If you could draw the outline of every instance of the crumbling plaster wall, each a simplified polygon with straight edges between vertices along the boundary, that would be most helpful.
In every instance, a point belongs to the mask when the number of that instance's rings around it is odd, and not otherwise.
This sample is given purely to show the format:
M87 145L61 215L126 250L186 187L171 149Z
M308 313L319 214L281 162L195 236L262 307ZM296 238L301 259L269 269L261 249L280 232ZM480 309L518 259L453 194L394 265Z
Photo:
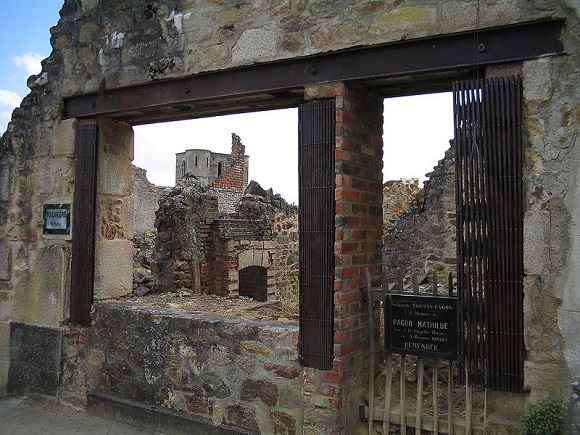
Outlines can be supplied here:
M522 70L524 90L524 121L529 143L526 153L524 173L526 208L524 219L524 285L525 335L527 358L525 365L526 387L530 388L530 401L557 396L563 391L569 392L570 382L580 379L580 368L577 358L580 340L575 331L580 306L578 302L579 288L569 280L578 274L579 259L574 248L578 227L574 216L578 216L575 200L578 196L578 156L580 109L578 102L580 86L577 80L565 80L579 74L579 51L578 16L570 16L573 26L564 33L565 50L576 55L543 58L524 62Z
M529 402L544 396L567 394L567 382L580 376L575 356L580 345L573 318L578 313L578 225L572 216L577 216L578 180L577 150L578 146L578 57L580 32L577 13L568 8L569 1L545 0L479 2L475 0L434 2L425 0L336 2L314 1L308 4L268 1L224 3L171 0L161 3L138 0L65 0L58 25L51 30L52 55L43 62L43 72L29 80L31 94L25 98L0 142L0 254L4 267L0 267L0 336L7 338L10 321L57 326L66 316L66 298L70 281L67 269L71 243L65 239L43 237L40 233L42 203L52 200L73 202L75 120L62 120L62 97L151 82L155 80L353 47L455 32L553 17L566 18L564 36L565 54L523 62L525 121L529 142L525 172L525 260L526 384L530 389ZM131 259L131 250L125 247L131 219L126 214L125 197L130 191L99 190L97 264L106 282L104 259L116 256ZM5 385L9 358L6 338L0 344L0 388ZM99 189L105 188L115 175L113 158L99 170ZM97 293L108 294L122 289L122 283L112 279ZM123 156L122 171L132 155L127 146L111 155ZM131 127L116 125L127 139ZM111 222L102 219L105 212L111 216Z

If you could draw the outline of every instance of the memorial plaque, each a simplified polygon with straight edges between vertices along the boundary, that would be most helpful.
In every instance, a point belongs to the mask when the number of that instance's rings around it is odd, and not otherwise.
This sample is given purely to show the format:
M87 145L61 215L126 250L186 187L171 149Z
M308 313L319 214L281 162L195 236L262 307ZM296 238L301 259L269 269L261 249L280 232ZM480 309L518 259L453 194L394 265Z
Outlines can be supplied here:
M70 235L70 214L71 204L43 204L43 234L53 234Z
M386 352L429 357L448 359L457 359L457 298L412 294L402 294L391 294L386 297L385 314L386 336L385 334Z

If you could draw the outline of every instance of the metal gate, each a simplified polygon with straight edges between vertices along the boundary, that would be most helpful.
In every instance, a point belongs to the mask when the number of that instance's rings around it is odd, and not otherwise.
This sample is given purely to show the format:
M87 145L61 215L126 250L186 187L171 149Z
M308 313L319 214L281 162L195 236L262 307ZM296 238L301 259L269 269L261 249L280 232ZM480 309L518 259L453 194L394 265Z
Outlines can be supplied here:
M401 434L406 434L408 429L419 435L422 431L429 431L433 434L483 434L484 408L484 389L462 381L461 369L454 359L418 356L401 353L390 353L386 341L390 297L408 294L424 297L429 296L431 300L456 298L455 281L450 273L447 282L440 286L436 273L431 273L429 285L419 285L417 273L405 278L399 271L392 280L384 276L382 288L372 288L370 284L370 275L367 275L366 301L373 300L367 305L369 308L370 354L376 357L371 357L368 384L368 403L363 416L368 419L369 434L373 433L373 427L377 424L382 425L382 434L388 434L392 427L396 426ZM384 345L383 351L377 353L375 349L377 325ZM381 370L377 370L377 355L383 355L379 363Z

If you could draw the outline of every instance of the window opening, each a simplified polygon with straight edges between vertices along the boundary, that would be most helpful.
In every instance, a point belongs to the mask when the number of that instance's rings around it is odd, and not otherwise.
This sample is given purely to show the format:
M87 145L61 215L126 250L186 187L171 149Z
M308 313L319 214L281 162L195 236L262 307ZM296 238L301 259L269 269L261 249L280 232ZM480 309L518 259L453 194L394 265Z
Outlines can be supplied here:
M453 97L451 92L386 98L384 103L383 236L383 269L388 274L396 274L399 269L409 275L414 271L427 277L431 271L437 271L441 276L441 282L446 282L445 273L455 271L455 226L453 220L455 212L454 179L455 181L452 142L454 133L453 126Z
M283 238L281 231L298 233L297 203L298 199L297 164L298 153L297 134L297 109L278 110L133 127L135 140L135 165L146 169L146 176L140 182L156 189L147 211L140 212L136 209L146 205L143 192L150 189L134 189L135 229L138 236L149 235L168 242L167 250L173 257L160 267L162 271L143 279L152 292L170 292L209 293L225 297L245 295L261 301L270 297L280 301L284 294L298 300L298 236ZM193 183L200 186L184 190L175 183ZM268 204L264 210L256 210L253 206L257 201ZM202 232L192 221L196 219L208 229ZM295 302L295 310L284 317L295 318L299 308ZM149 215L147 222L138 223L139 215ZM150 250L164 247L154 248L156 241L150 238ZM231 179L242 180L241 184L230 185ZM135 283L140 292L145 292L141 283ZM142 269L148 269L147 264L138 263ZM194 244L188 253L186 243ZM208 248L212 251L206 256L202 255ZM241 169L248 168L246 177ZM174 170L176 158L180 164ZM157 237L161 231L166 231L162 237ZM183 171L186 160L190 165ZM245 197L260 199L253 202ZM161 275L167 278L157 279Z

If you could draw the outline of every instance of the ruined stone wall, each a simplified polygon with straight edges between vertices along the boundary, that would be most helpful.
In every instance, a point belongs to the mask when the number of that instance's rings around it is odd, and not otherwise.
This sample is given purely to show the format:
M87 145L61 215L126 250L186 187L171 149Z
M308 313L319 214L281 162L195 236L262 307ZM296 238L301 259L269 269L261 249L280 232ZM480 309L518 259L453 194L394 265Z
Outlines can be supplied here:
M149 182L146 176L146 170L133 165L134 173L133 208L134 220L134 229L136 234L147 232L151 232L155 230L155 213L159 207L159 201L164 192L169 188L155 185Z
M62 98L149 83L156 80L304 56L360 46L378 44L557 17L566 20L562 36L564 54L523 61L508 70L522 73L526 155L524 179L525 214L524 231L526 378L526 405L543 398L570 396L570 381L580 378L578 318L579 245L578 204L580 166L578 162L578 60L580 31L575 3L566 0L494 1L459 0L382 2L374 0L334 2L314 1L307 4L266 0L240 3L169 0L163 2L103 0L65 0L58 25L51 30L52 51L40 74L29 79L31 91L13 115L7 131L0 140L0 260L9 267L0 268L0 386L6 385L10 354L7 338L11 322L58 327L68 316L67 302L70 286L70 240L41 235L42 205L47 202L73 202L75 120L63 120ZM342 413L347 391L361 391L345 380L364 369L360 349L364 343L363 318L355 295L363 267L381 262L370 258L381 248L368 246L360 238L368 228L375 229L374 210L363 210L365 202L338 196L363 187L345 185L342 177L350 166L363 171L357 160L368 159L366 147L359 143L353 156L343 141L337 145L337 186L336 298L337 306L335 340L337 358L333 371L322 373L306 369L307 433L317 433L316 421L328 423L336 433L343 432L358 401L348 400L349 411ZM97 120L103 140L99 145L98 202L95 294L99 297L118 294L130 280L132 220L127 202L130 194L125 184L132 156L130 126L103 118ZM335 95L330 90L307 98L327 98ZM486 74L504 73L501 66L487 69ZM489 412L502 414L502 409L491 403ZM374 162L380 162L380 155L371 149ZM344 240L339 230L351 231ZM371 235L369 245L381 237ZM351 221L362 227L348 228Z
M383 264L385 272L389 275L396 275L398 269L408 276L414 271L428 277L433 270L439 275L439 282L446 282L447 275L451 272L455 275L456 265L456 222L454 148L450 147L426 180L422 189L418 191L418 184L400 183L386 183L383 199L383 208L389 215L384 217L383 252Z
M215 193L218 198L218 205L220 212L231 213L235 213L235 206L241 198L244 190L248 183L248 158L245 154L245 147L241 142L241 138L232 132L232 152L228 159L228 164L224 168L223 173L214 181L209 186L209 191Z
M194 176L186 176L180 180L174 188L162 197L159 208L156 213L156 220L155 225L157 229L151 269L154 274L154 292L167 292L186 291L196 293L202 293L202 259L203 241L201 237L201 226L207 219L212 220L218 214L217 205L217 199L211 195L207 195L207 189Z
M275 245L275 252L273 269L276 283L276 299L282 300L293 301L298 305L299 285L298 279L299 267L298 218L298 212L297 207L289 207L286 209L277 210L274 214L273 219L273 237Z
M289 250L293 249L296 258L297 245L280 247L275 241L273 217L275 213L296 213L295 207L288 206L283 199L265 191L255 182L250 183L257 195L246 192L245 196L235 204L235 213L225 213L219 207L219 198L215 192L202 185L194 176L186 176L161 199L156 221L157 232L151 267L154 277L153 291L162 292L191 291L195 293L214 294L226 297L234 297L240 294L240 272L249 267L259 267L264 269L267 277L264 292L265 298L274 298L276 291L276 257L278 248L283 249L284 261L288 261ZM279 269L285 271L285 265ZM286 290L289 282L285 282Z
M110 302L97 304L94 319L86 347L86 370L92 401L96 402L104 397L110 397L141 406L158 408L181 415L190 415L211 428L231 428L265 434L301 434L303 409L301 394L302 371L298 361L298 325L268 322L167 309Z
M481 28L504 25L557 15L566 16L565 2L551 1L547 7L545 1L517 2L500 1L481 4L474 0L452 1L405 0L392 3L373 0L336 2L317 1L306 5L266 0L236 4L226 3L199 3L192 0L168 0L158 4L140 0L120 4L117 0L72 1L65 2L64 17L52 34L53 45L67 54L62 76L66 96L145 83L159 79L188 76L193 74L365 45L370 45L472 29L476 24Z
M418 179L412 178L413 179L390 180L384 183L383 188L383 233L386 233L389 228L393 226L401 215L409 210L417 200L418 195L420 191Z

